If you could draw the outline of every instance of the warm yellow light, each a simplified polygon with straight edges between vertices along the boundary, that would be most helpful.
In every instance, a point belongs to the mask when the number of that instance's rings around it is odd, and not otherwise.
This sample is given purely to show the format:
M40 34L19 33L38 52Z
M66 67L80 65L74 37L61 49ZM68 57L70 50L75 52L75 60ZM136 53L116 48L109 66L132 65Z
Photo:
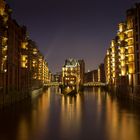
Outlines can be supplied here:
M4 69L5 74L7 71L7 69Z
M134 24L133 19L131 19L127 21L127 27L128 31L132 29L133 27L133 22Z
M33 51L34 56L36 53L37 55L37 51Z
M132 38L130 39L126 39L126 40L128 44L128 46L130 46L134 44L134 40Z
M71 66L71 71L73 71L73 68Z
M114 47L115 45L115 41L113 39L111 42L111 46Z
M123 53L121 54L125 53L125 48L121 48L120 51L120 53Z
M125 59L125 55L121 55L121 60L124 60Z
M123 41L125 36L123 35L125 34L120 34L120 36L119 36L121 41Z
M134 60L134 55L129 55L128 60L129 62L133 62Z
M27 48L28 43L26 42L22 42L21 48L24 49L26 49L27 51L28 47Z
M4 0L0 0L0 15L3 16L5 12L5 6L6 4Z
M125 76L126 74L126 69L124 68L122 68L121 73L122 76Z
M21 67L26 68L26 63L22 62L21 63Z
M127 37L131 38L132 36L133 38L133 31L131 31L127 33Z
M129 64L128 68L129 70L130 75L131 74L134 73L134 64L132 63L133 64Z
M115 62L115 58L112 58L112 62Z
M125 23L120 23L119 26L119 32L123 32L125 29Z
M112 58L115 57L115 53L113 53L112 56Z
M69 82L72 84L75 82L71 81Z
M115 72L113 72L113 78L115 78Z
M122 67L125 66L125 61L121 61L121 65Z
M129 33L127 32L132 32L133 30L134 29L129 29L124 32L127 34Z
M128 53L131 54L135 53L134 52L134 48L133 47L129 47L128 49Z
M27 61L27 55L22 55L21 58L22 61Z
M2 51L7 51L8 47L6 46L2 48Z
M27 68L27 64L28 60L27 61L28 56L26 55L21 55L21 67L26 68Z
M107 49L107 55L111 54L110 53L109 49L108 51Z
M7 44L8 37L7 39L7 37L3 37L2 40L2 46L6 46Z
M35 67L37 65L34 64L31 66Z

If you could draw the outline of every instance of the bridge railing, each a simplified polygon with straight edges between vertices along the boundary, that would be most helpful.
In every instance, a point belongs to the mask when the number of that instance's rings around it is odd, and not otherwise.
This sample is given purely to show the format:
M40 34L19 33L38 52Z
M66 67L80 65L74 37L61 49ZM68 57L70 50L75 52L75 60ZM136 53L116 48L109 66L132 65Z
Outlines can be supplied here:
M106 83L98 82L87 82L89 83L84 83L84 86L106 86Z
M58 82L52 82L50 83L44 84L44 86L58 86L62 84Z
M89 83L84 83L83 86L88 86L86 87L93 86L106 86L107 84L106 83L98 82L87 82ZM44 84L44 86L58 86L62 84L61 82L50 82L52 83Z

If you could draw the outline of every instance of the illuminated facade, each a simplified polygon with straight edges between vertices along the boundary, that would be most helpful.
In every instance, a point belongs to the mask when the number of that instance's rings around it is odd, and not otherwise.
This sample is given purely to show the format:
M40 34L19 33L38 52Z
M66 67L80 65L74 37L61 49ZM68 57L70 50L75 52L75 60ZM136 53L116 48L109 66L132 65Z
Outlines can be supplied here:
M40 52L35 42L31 40L28 40L29 54L30 71L30 82L31 82L30 84L32 89L40 87L44 84L46 84L50 82L49 75L48 63L46 61L43 56Z
M1 13L1 20L3 15L3 22L0 26L2 26L2 30L3 34L1 38L1 61L2 59L1 66L1 73L2 77L1 81L3 82L1 88L2 86L2 91L7 95L8 93L17 92L22 92L27 93L25 92L29 89L28 82L29 84L29 80L27 78L28 73L27 66L28 68L27 55L27 51L23 50L23 48L22 47L24 42L26 42L26 28L24 27L19 26L16 21L11 18L11 11L12 11L4 1L3 0L3 4L1 6L3 5L4 6L3 13L0 9ZM26 68L26 70L24 69L21 68ZM1 9L2 9L2 7L0 8ZM24 92L23 90L24 88Z
M30 96L30 92L33 86L33 84L32 79L36 78L41 81L42 85L46 83L47 83L49 75L48 65L43 56L37 49L31 47L29 39L27 37L27 31L25 26L20 26L16 21L12 19L11 14L12 10L9 7L4 0L0 0L0 94L0 105L2 104L6 104L15 102ZM36 49L37 51L37 56L34 56L36 52Z
M111 77L112 79L111 70L111 56L110 47L107 51L107 52L105 56L104 62L105 66L105 70L106 82L107 84L111 84Z
M112 40L109 48L107 51L107 53L105 59L105 69L106 81L109 85L110 84L116 85L117 83L120 70L119 65L120 67L119 63L120 65L119 60L119 54L118 41L117 43L118 39L116 36L116 38Z
M107 82L107 83L111 85L112 84L117 86L118 85L127 85L131 87L137 86L140 85L139 79L140 77L139 76L140 68L139 70L140 63L139 58L140 50L139 52L140 42L140 4L136 4L136 7L131 9L127 10L126 17L126 21L119 24L118 27L118 31L116 37L111 43L111 45L107 51L105 58L105 71Z
M72 59L67 59L69 60L65 60L65 64L62 69L62 84L66 86L75 87L81 84L81 79L79 78L83 77L79 74L81 74L80 69L80 64L78 60Z
M19 26L17 22L11 18L11 13L12 11L6 3L2 0L0 0L0 89L1 91L0 100L2 99L4 103L14 102L22 99L28 96L30 86L29 85L29 73L28 52L26 34L26 27Z
M7 58L8 42L8 34L7 30L8 26L8 21L9 13L6 11L8 11L8 7L7 9L5 1L1 0L0 1L0 91L2 92L6 92L7 80L6 82L7 70Z

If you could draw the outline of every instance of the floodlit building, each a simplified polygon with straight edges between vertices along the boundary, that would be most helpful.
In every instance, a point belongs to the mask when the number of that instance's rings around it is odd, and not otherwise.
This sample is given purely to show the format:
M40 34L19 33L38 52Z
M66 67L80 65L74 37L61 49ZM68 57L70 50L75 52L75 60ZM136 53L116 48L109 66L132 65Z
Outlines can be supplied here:
M82 73L80 69L80 64L78 60L70 58L70 59L65 60L65 63L63 67L62 68L62 84L66 86L70 86L72 87L82 84L81 79L82 76L83 78L83 75L81 75Z
M28 51L27 44L28 44L27 40L26 31L26 27L24 26L20 26L16 21L11 18L11 13L12 11L6 3L5 1L1 0L0 1L0 93L1 91L0 100L2 100L0 103L6 104L20 100L28 96L29 96L29 87L30 89L29 80L29 70Z
M117 40L118 42L118 40L117 36L116 38L112 40L109 48L107 51L107 53L105 59L105 67L104 65L105 71L104 69L105 73L106 78L105 78L107 83L112 84L110 85L115 85L117 84L117 80L119 75L119 69L120 71L119 66L119 55L118 51L119 52Z
M8 20L10 12L9 14L8 9L9 9L6 5L5 1L1 0L0 1L0 92L4 92L2 93L6 92L7 82L6 78L7 76L7 60L8 44Z
M131 9L127 10L126 15L126 21L124 22L119 23L118 27L118 31L116 36L113 42L111 42L111 45L107 51L105 58L105 72L107 83L110 84L118 86L119 85L127 85L131 87L135 87L140 85L140 77L139 75L140 71L140 48L140 4L136 4L136 7Z
M28 48L25 46L27 46L26 31L26 27L22 26L19 26L17 22L11 18L11 11L12 11L9 7L5 2L1 0L0 3L0 17L1 23L0 21L1 33L1 39L0 43L1 47L0 46L1 53L0 58L1 56L1 79L0 77L1 88L2 92L7 94L10 93L15 92L13 93L18 92L23 93L20 95L27 96L25 95L28 91L29 87L29 81L28 70L29 72L28 65Z
M31 82L30 84L32 89L40 87L42 87L42 85L49 83L49 73L48 64L46 60L45 60L43 56L40 52L35 42L31 40L28 40L29 54L30 75L30 82Z
M41 84L38 83L38 87L48 82L49 80L49 74L48 65L46 61L43 56L32 42L28 39L27 34L27 30L25 26L20 26L17 22L16 20L12 19L11 15L12 11L4 0L0 0L0 94L0 105L3 104L7 104L15 102L30 96L30 92L34 84L33 79L34 81L36 77L40 82Z

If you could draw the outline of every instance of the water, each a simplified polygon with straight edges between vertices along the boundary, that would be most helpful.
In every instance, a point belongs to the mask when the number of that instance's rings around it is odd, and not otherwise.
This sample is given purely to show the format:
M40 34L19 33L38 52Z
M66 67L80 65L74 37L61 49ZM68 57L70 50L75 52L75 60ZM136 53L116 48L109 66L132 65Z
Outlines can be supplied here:
M53 88L49 89L37 98L32 99L32 101L25 101L22 103L12 107L0 111L0 140L140 140L140 105L136 105L131 101L124 100L119 100L114 97L110 96L110 94L106 93L99 88L95 89L95 88L86 89L83 93L79 94L75 97L66 97L58 93L57 89Z

